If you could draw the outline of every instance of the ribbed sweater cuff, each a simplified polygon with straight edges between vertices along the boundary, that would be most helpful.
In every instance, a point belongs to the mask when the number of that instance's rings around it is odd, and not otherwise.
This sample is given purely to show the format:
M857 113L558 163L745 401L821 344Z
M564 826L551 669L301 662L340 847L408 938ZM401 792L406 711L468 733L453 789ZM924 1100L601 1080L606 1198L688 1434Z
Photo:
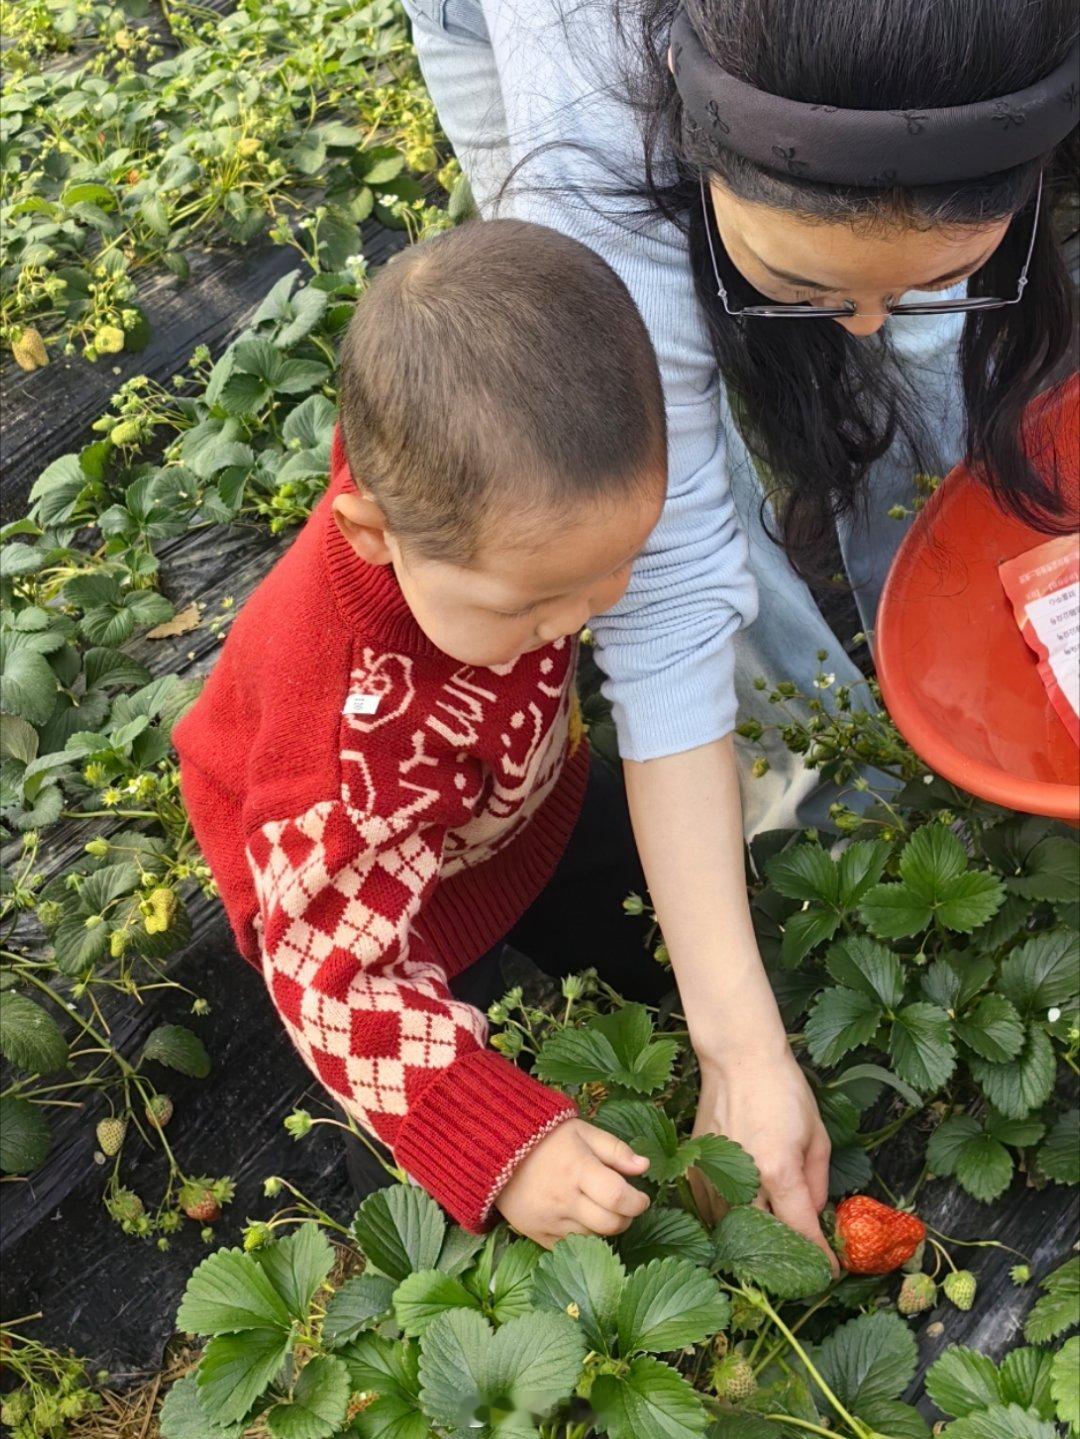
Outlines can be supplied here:
M435 1078L411 1107L394 1147L396 1161L414 1178L467 1230L481 1233L487 1225L495 1201L517 1165L542 1138L567 1119L578 1116L573 1101L539 1083L493 1050L476 1050L459 1059Z

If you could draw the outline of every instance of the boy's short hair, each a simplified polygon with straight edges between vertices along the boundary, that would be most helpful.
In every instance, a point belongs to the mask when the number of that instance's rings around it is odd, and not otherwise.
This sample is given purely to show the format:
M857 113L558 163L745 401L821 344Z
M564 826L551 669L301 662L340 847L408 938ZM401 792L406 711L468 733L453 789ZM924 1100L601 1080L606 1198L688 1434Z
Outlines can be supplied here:
M341 349L340 420L346 454L355 480L376 497L391 532L429 557L467 565L478 550L485 516L504 529L508 519L529 521L564 505L639 492L666 471L666 426L658 366L644 322L624 283L596 253L572 238L540 225L508 219L474 221L404 251L384 267L358 305Z

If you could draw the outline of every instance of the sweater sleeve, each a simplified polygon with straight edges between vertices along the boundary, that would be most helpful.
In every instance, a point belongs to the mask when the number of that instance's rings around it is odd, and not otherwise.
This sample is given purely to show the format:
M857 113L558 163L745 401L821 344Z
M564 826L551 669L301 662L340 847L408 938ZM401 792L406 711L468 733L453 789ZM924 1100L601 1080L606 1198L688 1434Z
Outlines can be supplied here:
M517 1164L544 1135L577 1112L574 1105L486 1047L486 1017L451 995L444 969L423 948L411 926L438 881L445 832L432 825L402 829L336 800L317 804L296 818L266 823L248 837L247 854L256 892L262 969L270 995L305 1063L360 1125L393 1150L397 1162L462 1224L475 1232L486 1226L496 1197Z
M667 221L640 220L641 201L619 198L619 185L643 179L643 144L636 118L620 96L620 77L628 59L615 36L611 4L564 5L559 0L482 0L506 113L510 165L520 166L498 211L544 224L577 238L599 253L622 277L643 315L657 354L664 386L669 434L669 493L661 520L637 562L625 597L615 608L592 623L624 759L645 760L693 748L724 736L736 721L733 636L756 615L757 599L745 542L728 484L717 368L694 289L685 234Z

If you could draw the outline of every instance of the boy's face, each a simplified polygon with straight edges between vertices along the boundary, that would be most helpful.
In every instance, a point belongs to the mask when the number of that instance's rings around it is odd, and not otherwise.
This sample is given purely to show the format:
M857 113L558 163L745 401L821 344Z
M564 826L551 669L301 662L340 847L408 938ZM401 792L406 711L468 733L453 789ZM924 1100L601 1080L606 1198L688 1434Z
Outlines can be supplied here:
M460 662L481 667L500 666L567 635L576 635L591 617L610 609L625 593L633 563L660 516L665 488L663 474L624 501L591 502L520 526L509 520L502 540L495 524L468 566L421 557L387 532L385 539L401 590L417 623L433 645Z

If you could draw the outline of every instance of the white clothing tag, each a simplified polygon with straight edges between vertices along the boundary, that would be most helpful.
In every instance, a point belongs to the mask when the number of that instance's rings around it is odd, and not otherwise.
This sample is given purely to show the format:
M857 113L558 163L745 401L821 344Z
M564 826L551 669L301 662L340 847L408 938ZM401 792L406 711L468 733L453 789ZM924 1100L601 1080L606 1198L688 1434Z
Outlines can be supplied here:
M342 713L348 715L358 715L371 716L377 712L381 701L381 696L354 692L347 696Z

